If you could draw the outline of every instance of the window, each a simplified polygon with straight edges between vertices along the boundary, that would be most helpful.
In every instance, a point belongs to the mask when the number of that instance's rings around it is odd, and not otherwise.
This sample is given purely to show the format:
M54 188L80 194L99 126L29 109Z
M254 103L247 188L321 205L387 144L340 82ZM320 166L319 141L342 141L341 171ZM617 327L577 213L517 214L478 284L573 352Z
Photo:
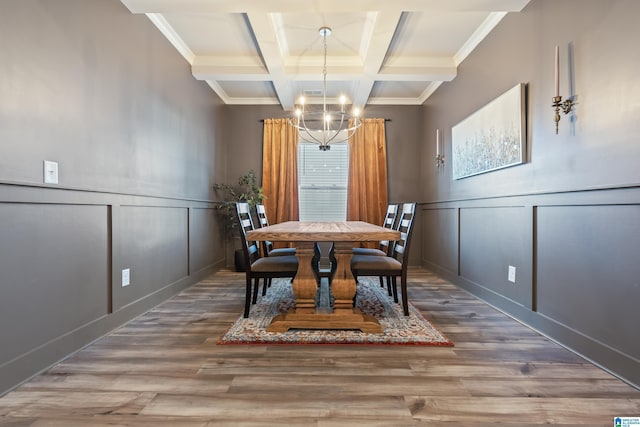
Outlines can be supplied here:
M349 156L349 147L347 142L332 144L329 151L320 151L317 144L303 142L301 138L299 145L298 161L299 209L299 221L346 221L347 191Z

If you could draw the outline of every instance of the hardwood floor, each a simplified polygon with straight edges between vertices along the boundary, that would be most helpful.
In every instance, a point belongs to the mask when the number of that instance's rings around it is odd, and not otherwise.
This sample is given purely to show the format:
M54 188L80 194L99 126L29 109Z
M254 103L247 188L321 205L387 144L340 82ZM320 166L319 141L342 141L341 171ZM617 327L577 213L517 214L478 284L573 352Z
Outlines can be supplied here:
M410 272L409 297L428 319L455 343L455 347L288 345L216 346L216 340L242 312L244 297L244 273L221 271L124 326L4 396L0 401L0 426L225 426L347 426L351 425L390 426L448 425L455 426L523 426L545 424L583 426L613 426L613 416L640 416L640 392L425 270L414 270Z

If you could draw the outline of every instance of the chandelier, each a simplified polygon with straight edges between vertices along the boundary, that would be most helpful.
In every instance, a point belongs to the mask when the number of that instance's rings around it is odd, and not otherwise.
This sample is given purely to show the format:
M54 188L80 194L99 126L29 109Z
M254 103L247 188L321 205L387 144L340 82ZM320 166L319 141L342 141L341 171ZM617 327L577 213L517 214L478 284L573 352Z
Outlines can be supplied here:
M293 115L289 120L290 124L298 129L300 138L304 141L318 144L321 151L326 151L330 149L330 144L348 141L362 123L358 109L354 107L351 112L346 112L347 100L344 95L340 96L340 108L329 109L327 105L326 87L327 73L327 38L333 31L328 27L321 27L318 32L323 39L324 56L323 69L323 88L322 111L307 105L305 98L301 96L296 103Z

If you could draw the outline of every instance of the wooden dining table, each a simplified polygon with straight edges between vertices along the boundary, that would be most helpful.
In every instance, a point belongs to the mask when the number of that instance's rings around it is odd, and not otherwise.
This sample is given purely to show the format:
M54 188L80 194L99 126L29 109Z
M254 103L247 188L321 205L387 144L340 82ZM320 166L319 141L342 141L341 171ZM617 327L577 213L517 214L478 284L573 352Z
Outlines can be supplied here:
M353 305L357 285L350 268L352 248L356 242L371 242L385 240L394 241L400 238L399 231L360 221L340 221L322 222L290 221L252 230L247 232L247 239L253 241L295 242L297 255L299 262L298 271L293 281L292 287L295 298L295 307L286 313L276 316L268 327L268 331L283 332L292 329L357 329L371 333L382 333L382 328L376 318L363 313ZM334 242L337 269L331 284L331 290L334 300L333 307L316 307L316 298L318 287L311 265L314 242Z

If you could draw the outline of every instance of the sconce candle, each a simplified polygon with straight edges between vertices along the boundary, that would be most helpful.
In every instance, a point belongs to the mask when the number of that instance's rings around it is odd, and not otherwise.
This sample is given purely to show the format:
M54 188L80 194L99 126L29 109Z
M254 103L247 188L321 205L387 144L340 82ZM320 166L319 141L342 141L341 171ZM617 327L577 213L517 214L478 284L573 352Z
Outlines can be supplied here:
M555 47L555 97L559 96L559 47L557 44Z
M436 155L439 156L440 154L440 133L439 129L436 129Z

